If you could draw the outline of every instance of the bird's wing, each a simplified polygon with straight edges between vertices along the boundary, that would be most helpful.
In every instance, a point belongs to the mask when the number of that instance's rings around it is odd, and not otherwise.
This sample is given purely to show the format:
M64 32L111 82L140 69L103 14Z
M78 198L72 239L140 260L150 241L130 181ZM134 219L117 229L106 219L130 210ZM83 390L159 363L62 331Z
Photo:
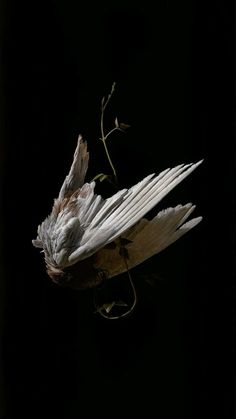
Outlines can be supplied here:
M89 156L87 149L87 143L83 140L81 134L78 138L77 146L74 155L72 164L69 173L66 177L62 185L61 189L59 193L59 199L69 198L77 189L82 187L84 183L85 176L88 168Z
M167 169L156 176L152 174L148 176L131 188L122 190L110 198L102 201L102 197L91 194L91 199L82 209L78 216L81 225L84 225L84 233L78 241L68 257L68 265L71 265L97 252L97 251L123 234L134 225L176 186L200 165L201 161L194 164L179 165L172 169ZM87 186L89 188L95 188L93 183ZM94 209L90 209L90 205L94 205ZM60 262L60 255L58 255L58 262Z
M190 203L183 206L179 205L174 208L169 208L160 212L150 221L143 218L133 227L124 233L123 237L126 242L125 246L127 259L125 260L118 240L113 246L108 246L99 250L96 255L96 268L107 272L108 277L112 277L127 271L127 266L131 269L164 249L177 240L201 221L202 217L194 218L186 222L195 207Z
M88 165L88 156L86 143L79 137L71 169L62 186L58 197L55 201L51 214L46 219L38 228L38 238L32 242L37 247L43 248L47 262L62 269L90 256L123 234L133 226L177 185L198 167L202 161L193 164L182 164L170 169L166 169L157 176L151 174L129 189L123 189L111 197L105 200L99 195L94 194L95 182L87 183L82 186Z

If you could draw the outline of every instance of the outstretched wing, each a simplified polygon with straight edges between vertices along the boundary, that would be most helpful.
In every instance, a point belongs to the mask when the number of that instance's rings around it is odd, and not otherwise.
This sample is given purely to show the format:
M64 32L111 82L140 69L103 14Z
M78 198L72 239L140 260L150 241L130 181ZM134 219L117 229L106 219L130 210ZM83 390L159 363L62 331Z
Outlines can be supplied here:
M133 227L126 232L122 237L127 240L125 246L127 258L126 262L122 256L119 242L110 247L108 246L99 250L96 255L96 268L107 272L107 277L112 277L120 274L126 271L128 266L129 270L134 267L160 252L177 240L201 221L202 217L194 218L186 222L196 207L190 203L183 206L179 205L174 208L169 208L160 212L150 221L143 218Z
M72 265L92 255L109 243L122 235L134 225L176 186L199 166L201 162L186 165L182 164L172 169L166 169L157 176L151 174L129 189L123 189L111 197L105 200L99 195L94 194L95 182L87 183L82 186L88 165L88 156L86 143L79 137L71 169L63 184L58 197L55 201L52 212L38 228L38 238L32 242L37 247L44 248L46 263L62 268Z
M195 164L179 165L172 169L168 169L162 172L158 176L150 175L143 180L128 190L124 189L105 201L101 201L101 197L94 195L90 203L94 206L89 215L85 211L79 214L80 223L85 225L84 233L76 247L70 254L68 258L68 265L73 264L93 254L103 247L123 234L134 225L178 184L198 167L201 161Z
M55 201L53 206L52 213L46 219L38 228L38 238L32 241L34 246L39 248L43 248L47 250L51 257L52 256L53 248L51 244L51 236L55 227L60 228L61 224L59 220L63 221L65 225L70 221L71 214L67 217L65 217L65 209L73 194L77 192L83 185L88 166L89 158L89 154L87 150L87 143L83 140L81 135L79 135L76 148L74 154L73 161L69 173L66 177L64 181L60 190L58 198Z

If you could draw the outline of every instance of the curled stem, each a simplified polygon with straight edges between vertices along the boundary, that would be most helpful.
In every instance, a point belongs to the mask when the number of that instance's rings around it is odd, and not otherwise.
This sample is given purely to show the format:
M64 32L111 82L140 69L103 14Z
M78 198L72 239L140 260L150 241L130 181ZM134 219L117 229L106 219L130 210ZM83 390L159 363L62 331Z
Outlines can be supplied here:
M107 138L116 130L122 131L129 126L125 124L119 124L116 117L115 123L115 127L105 134L104 125L104 114L107 107L111 99L115 89L115 83L113 83L111 90L107 97L107 100L104 96L101 103L101 118L100 123L101 137L100 139L103 143L104 149L114 176L115 184L118 189L118 185L119 187L117 173L111 158L106 142ZM129 269L127 259L128 261L128 256L127 251L121 243L120 251L124 250L120 254L124 261L127 273L132 290L134 299L132 304L130 308L122 314L117 316L108 315L104 311L104 307L99 307L95 304L96 307L101 316L107 319L118 319L126 317L132 313L137 303L137 296L136 291Z
M124 256L125 267L126 265L126 271L128 275L129 280L132 290L134 298L131 307L126 311L120 315L115 316L106 314L104 309L103 308L103 307L97 310L103 318L111 320L115 320L123 318L128 316L132 313L135 308L137 304L137 295L135 287L129 270L127 260Z

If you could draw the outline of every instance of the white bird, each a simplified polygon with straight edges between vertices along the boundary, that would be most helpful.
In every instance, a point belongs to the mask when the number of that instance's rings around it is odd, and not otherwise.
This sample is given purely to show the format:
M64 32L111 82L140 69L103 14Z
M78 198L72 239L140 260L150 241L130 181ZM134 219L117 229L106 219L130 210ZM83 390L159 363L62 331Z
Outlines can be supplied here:
M43 249L48 274L54 282L80 289L95 287L105 280L113 277L131 269L162 250L177 240L201 221L202 217L193 218L186 221L196 207L190 203L161 211L150 221L143 217L155 206L177 185L191 173L201 164L202 160L194 164L183 164L162 171L159 175L151 174L129 189L122 189L106 200L94 193L95 182L84 183L86 173L88 168L89 154L87 150L87 143L79 136L71 168L63 183L57 199L55 199L51 214L38 226L38 236L33 242L34 246Z

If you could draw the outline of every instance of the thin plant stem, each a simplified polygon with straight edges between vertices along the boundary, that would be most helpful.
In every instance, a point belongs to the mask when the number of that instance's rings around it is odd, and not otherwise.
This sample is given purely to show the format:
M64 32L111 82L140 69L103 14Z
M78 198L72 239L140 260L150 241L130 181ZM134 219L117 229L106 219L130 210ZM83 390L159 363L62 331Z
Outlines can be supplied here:
M107 99L103 98L101 105L101 118L100 122L101 136L100 140L103 142L104 149L114 176L115 184L117 188L119 187L117 173L108 150L106 142L107 138L116 130L122 131L118 124L106 134L104 130L104 114L107 107L111 99L115 89L115 83L113 83L112 87ZM126 317L132 313L137 303L137 296L136 291L129 269L127 260L128 258L124 253L120 255L123 259L125 264L126 270L132 290L134 298L132 305L127 311L122 314L118 316L110 316L105 314L102 308L98 310L101 316L107 319L118 319ZM121 247L122 250L122 244Z
M122 314L117 316L108 315L103 312L101 308L99 311L100 315L104 318L112 320L115 320L129 316L133 311L137 304L137 295L135 287L130 273L127 261L127 260L124 256L125 267L126 265L126 271L128 275L129 280L132 290L134 298L132 305L129 309Z
M115 179L116 186L118 186L118 180L117 173L111 158L107 147L106 140L111 133L115 131L115 129L119 129L117 127L113 129L106 135L105 136L104 127L104 113L107 106L114 92L115 88L115 83L113 83L111 91L107 98L108 99L104 102L105 99L103 97L101 108L101 119L100 123L101 133L101 140L103 143L103 144L105 151L107 157Z

